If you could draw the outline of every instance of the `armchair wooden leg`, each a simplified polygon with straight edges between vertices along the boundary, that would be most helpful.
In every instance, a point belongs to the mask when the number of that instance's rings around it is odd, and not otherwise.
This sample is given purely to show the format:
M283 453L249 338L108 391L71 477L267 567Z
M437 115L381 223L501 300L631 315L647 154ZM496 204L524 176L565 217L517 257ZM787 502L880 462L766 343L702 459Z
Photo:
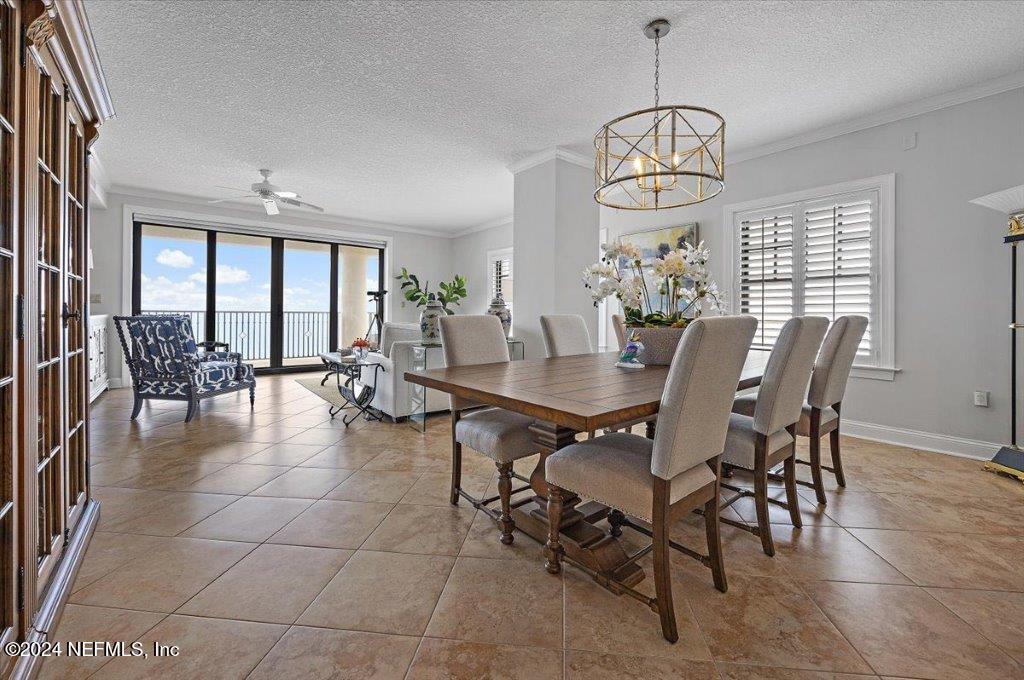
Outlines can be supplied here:
M195 414L198 409L199 400L193 397L189 400L186 415L185 422L187 423L191 421Z
M560 543L560 527L562 511L562 492L560 488L549 484L548 495L547 513L549 522L549 531L548 540L545 547L546 559L545 566L547 571L552 574L559 574L561 570L561 562L563 549Z
M249 388L249 395L250 405L251 409L254 408L255 398L255 382Z
M796 487L796 455L794 450L793 454L784 460L784 478L788 508L791 522L795 528L802 528L802 521L799 508L799 498Z
M671 571L669 551L668 498L668 481L655 478L654 507L652 529L656 600L664 638L673 643L677 642L678 635L674 612L671 581Z
M499 516L500 538L501 544L510 545L514 542L514 534L515 524L511 516L511 498L513 463L497 463L498 473L498 489L501 511Z
M130 418L131 420L135 420L139 414L143 405L144 400L138 392L134 392L134 400L133 409Z
M764 434L758 434L755 446L755 467L754 474L755 496L755 504L758 527L758 534L761 539L763 551L770 556L774 556L775 552L769 516L766 458L767 438Z

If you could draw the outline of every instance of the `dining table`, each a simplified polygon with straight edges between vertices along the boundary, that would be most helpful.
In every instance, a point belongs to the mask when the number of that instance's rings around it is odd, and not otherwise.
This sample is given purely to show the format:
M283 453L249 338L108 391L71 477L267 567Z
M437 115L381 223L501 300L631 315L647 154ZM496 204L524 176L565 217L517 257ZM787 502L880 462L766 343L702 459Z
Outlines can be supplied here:
M540 457L528 480L534 495L512 510L517 529L543 544L547 540L549 528L547 513L548 486L544 474L546 458L555 451L575 443L580 433L591 433L632 423L648 422L647 437L654 437L654 421L658 412L669 366L649 365L641 369L617 367L618 351L420 370L404 373L408 382L535 418L530 428ZM644 578L642 569L630 557L613 530L598 524L614 510L596 501L583 502L574 494L563 499L560 539L567 557L606 577L632 587ZM760 385L769 352L752 349L748 354L737 385L737 392Z

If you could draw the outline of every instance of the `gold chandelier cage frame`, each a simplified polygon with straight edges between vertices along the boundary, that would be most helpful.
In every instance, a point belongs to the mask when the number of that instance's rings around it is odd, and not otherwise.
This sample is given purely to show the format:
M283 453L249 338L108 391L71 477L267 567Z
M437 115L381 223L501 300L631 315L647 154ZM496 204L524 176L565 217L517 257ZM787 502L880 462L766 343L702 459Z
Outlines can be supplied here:
M693 106L674 105L648 108L624 115L604 125L595 136L596 157L595 161L596 189L593 196L598 203L615 208L631 210L665 209L695 204L714 197L724 189L724 158L725 122L721 115L709 109Z

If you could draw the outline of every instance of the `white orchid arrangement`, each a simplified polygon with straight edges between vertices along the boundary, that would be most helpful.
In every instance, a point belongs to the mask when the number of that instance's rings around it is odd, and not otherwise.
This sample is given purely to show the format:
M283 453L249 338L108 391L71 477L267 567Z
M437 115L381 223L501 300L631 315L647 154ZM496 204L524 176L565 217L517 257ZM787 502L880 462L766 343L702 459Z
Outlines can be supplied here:
M603 244L601 260L583 269L583 281L595 304L612 296L619 298L625 312L626 322L630 327L686 326L690 319L706 311L723 309L725 297L709 274L710 250L701 242L696 247L686 242L681 248L661 253L650 267L656 288L652 291L645 276L641 248L627 241L614 244Z

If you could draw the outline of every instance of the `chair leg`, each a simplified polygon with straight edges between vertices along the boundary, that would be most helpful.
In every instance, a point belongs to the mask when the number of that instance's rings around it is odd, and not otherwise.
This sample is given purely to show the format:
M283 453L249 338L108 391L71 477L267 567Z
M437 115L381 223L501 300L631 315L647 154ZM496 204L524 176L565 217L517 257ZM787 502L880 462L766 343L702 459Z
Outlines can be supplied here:
M501 544L510 545L514 542L514 534L515 524L511 516L511 497L513 464L510 462L497 464L498 474L498 490L501 509L499 520L499 524L501 532L500 537Z
M199 400L195 398L191 398L188 403L185 421L187 423L191 421L195 414L198 409Z
M678 635L674 611L671 582L671 571L669 551L669 536L667 494L659 494L656 487L652 530L656 600L664 638L673 644L678 641ZM657 480L655 485L659 485L663 480Z
M622 535L622 531L621 527L626 521L625 515L620 511L616 509L612 509L609 514L607 520L610 526L610 534L614 537L618 537Z
M832 461L832 465L838 486L845 488L846 484L842 464L840 448L840 435L838 427L830 433L830 448Z
M767 497L768 497L766 458L766 450L767 438L761 434L757 434L758 441L755 445L755 467L754 474L755 496L755 504L758 527L758 534L761 539L763 551L770 556L774 556L775 551L771 529Z
M812 428L809 442L810 462L810 466L817 504L822 505L827 505L827 500L824 489L820 456L820 446L821 442L819 434L817 435L816 428Z
M456 439L456 428L459 418L458 413L453 412L451 425L452 431L451 435L452 439L452 470L450 496L450 504L457 505L459 501L459 491L461 483L462 445Z
M546 558L545 567L550 574L559 574L561 570L561 562L563 549L560 543L560 526L562 511L562 496L560 488L549 484L547 510L549 525L549 531L548 540L545 547Z
M143 405L144 400L138 392L134 392L134 400L133 409L130 418L132 420L136 419L140 412Z
M249 394L250 406L252 410L254 407L255 399L255 383L249 386Z
M784 477L787 501L791 522L795 528L802 528L802 521L799 506L799 498L796 487L796 464L795 443L793 454L784 460Z
M714 498L706 503L704 511L707 543L713 578L716 589L723 593L727 591L728 586L724 566L721 544L719 514L719 505L720 499L718 493Z

